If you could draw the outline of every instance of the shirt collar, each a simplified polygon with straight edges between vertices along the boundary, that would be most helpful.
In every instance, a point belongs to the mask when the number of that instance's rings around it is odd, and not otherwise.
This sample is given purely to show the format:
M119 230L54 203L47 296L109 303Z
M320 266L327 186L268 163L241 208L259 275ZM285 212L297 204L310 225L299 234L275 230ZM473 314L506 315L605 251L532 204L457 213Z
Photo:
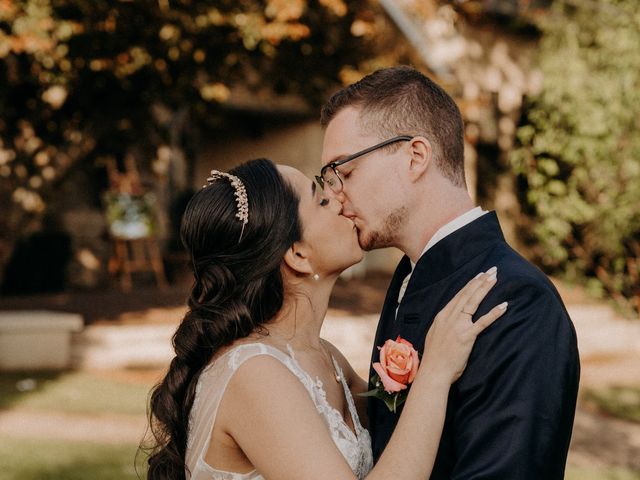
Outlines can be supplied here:
M440 228L436 232L427 244L421 253L419 258L421 257L438 242L457 230L486 214L487 212L478 206L467 211L454 219ZM411 262L411 269L413 270L415 266L415 263Z

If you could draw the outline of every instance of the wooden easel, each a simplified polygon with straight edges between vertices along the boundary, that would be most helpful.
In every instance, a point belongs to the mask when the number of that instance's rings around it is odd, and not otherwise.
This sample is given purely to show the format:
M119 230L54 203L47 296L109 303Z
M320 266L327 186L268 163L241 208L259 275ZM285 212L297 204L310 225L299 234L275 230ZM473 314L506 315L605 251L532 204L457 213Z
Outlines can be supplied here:
M157 284L162 289L168 288L164 270L161 253L156 239L152 237L148 237L136 239L128 239L111 236L114 246L114 253L110 263L110 270L119 277L120 285L123 291L130 291L132 287L132 273L137 272L146 272L151 271L154 273Z
M119 277L120 286L123 291L130 291L132 287L132 272L153 272L159 288L164 289L168 287L163 264L162 256L157 239L152 236L137 238L128 238L110 234L113 245L113 254L109 261L108 270L113 275ZM130 156L125 159L125 172L120 172L114 159L107 159L106 166L110 184L110 189L121 194L142 195L145 191L140 181L139 173L134 158Z

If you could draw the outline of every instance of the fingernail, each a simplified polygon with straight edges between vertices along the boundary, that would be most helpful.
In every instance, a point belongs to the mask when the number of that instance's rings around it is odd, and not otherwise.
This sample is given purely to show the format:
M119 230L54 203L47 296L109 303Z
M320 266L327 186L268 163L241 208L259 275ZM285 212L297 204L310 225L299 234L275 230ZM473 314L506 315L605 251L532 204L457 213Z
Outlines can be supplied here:
M490 275L497 272L497 266L494 266L492 267L488 270L485 272Z
M495 272L494 272L485 279L485 281L490 282L495 281L497 278L497 276Z
M503 303L497 306L497 308L501 310L505 310L507 308L508 304L508 302L503 302Z

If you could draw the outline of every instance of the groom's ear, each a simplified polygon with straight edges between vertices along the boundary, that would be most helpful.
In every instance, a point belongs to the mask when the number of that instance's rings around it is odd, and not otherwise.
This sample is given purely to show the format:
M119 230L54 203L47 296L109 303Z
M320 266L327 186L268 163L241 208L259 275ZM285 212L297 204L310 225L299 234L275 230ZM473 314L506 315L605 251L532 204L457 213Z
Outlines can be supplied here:
M308 249L303 242L295 242L286 252L284 256L284 261L287 266L297 274L308 275L314 274L308 257Z
M408 172L410 181L414 182L422 177L432 163L433 156L433 152L431 144L425 137L419 136L415 136L410 142L409 147L410 151L409 170Z

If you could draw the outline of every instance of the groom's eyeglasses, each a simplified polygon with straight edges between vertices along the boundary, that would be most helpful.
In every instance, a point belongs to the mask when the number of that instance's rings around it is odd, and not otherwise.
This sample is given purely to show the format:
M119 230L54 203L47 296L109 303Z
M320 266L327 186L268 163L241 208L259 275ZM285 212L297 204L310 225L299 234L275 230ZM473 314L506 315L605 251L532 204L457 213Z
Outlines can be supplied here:
M320 176L315 176L315 179L322 189L324 189L325 185L329 187L333 193L338 194L343 190L343 181L337 169L340 166L350 161L360 157L391 144L401 141L409 141L413 139L413 136L401 135L382 142L341 159L330 163L324 166L320 172Z

